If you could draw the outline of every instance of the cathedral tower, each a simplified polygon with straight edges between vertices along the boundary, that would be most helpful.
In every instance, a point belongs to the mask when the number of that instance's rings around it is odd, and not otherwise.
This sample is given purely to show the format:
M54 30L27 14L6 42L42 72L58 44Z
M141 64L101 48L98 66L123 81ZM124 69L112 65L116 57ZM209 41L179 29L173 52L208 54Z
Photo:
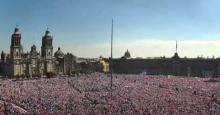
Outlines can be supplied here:
M47 58L52 58L53 56L53 44L52 43L53 39L53 35L52 37L48 28L47 29L44 36L42 38L41 55L41 57L44 58L49 59Z
M14 32L11 37L10 55L10 64L11 64L9 68L10 71L6 72L11 76L15 76L23 74L22 73L21 64L23 49L21 43L21 33L20 35L19 30L18 25L17 25L14 31Z
M14 31L14 32L11 37L11 41L10 52L10 57L12 61L17 59L21 59L22 48L21 41L21 33L20 35L19 30L18 25L17 25Z
M53 37L50 33L49 29L47 27L47 29L44 36L42 38L41 54L41 57L44 58L44 73L49 72L53 72L53 47L52 40L53 42Z

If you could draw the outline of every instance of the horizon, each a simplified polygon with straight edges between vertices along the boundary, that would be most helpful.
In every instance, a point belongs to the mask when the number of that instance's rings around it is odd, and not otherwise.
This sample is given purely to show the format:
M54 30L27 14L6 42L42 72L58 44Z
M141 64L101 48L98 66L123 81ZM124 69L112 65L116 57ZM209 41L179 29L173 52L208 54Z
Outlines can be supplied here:
M22 0L18 1L6 0L1 0L0 3L0 30L0 39L1 41L0 50L9 53L10 49L10 41L13 31L17 23L22 36L21 41L24 48L24 52L30 51L31 45L36 44L38 53L40 50L42 38L47 28L49 28L53 37L54 54L57 50L59 46L64 53L70 52L78 57L93 58L97 58L101 55L104 57L110 57L111 25L111 19L114 18L114 31L113 58L118 58L124 55L127 50L131 53L131 58L142 57L158 57L162 56L169 57L173 56L176 51L176 41L178 41L178 54L180 57L195 58L202 55L204 57L211 56L220 57L220 17L218 13L220 9L217 5L220 1L216 0L205 1L205 0L192 0L179 1L173 0L161 1L157 0L153 1L149 0L124 1L126 0L118 1L114 0L110 1L94 0L95 1L76 0L58 1L60 0L34 1Z

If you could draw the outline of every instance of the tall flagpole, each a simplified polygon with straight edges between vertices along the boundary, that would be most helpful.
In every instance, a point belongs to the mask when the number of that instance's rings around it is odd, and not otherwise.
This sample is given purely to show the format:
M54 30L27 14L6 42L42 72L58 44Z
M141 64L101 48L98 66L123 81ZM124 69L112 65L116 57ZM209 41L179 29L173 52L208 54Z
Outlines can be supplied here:
M177 40L176 42L176 54L177 52Z
M113 90L113 50L112 52L113 48L113 18L112 20L111 33L111 93ZM112 92L111 95L112 97Z

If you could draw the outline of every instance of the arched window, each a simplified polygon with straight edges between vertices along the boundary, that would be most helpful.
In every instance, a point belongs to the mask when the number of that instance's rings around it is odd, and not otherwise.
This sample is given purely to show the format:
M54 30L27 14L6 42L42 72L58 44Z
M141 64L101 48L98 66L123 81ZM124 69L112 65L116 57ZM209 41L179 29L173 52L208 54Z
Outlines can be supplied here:
M19 42L17 38L16 40L16 45L18 45L18 41Z
M51 56L51 53L49 51L49 56Z
M17 52L16 52L16 53L17 58L19 53Z
M14 45L16 45L16 39L14 39Z

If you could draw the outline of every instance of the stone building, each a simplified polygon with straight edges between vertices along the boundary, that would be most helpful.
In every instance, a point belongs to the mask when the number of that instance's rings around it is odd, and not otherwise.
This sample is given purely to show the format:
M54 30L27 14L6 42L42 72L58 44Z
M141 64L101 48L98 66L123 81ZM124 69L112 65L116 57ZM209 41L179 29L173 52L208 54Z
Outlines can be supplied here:
M54 53L54 57L56 58L56 63L55 63L56 65L55 68L56 66L55 71L58 73L56 74L61 74L65 73L64 70L64 53L61 51L60 46L57 51Z
M74 54L68 53L64 55L64 69L65 73L71 74L73 71L74 70L76 69L78 65L75 60L76 60L76 56L72 55Z
M120 58L117 58L113 59L113 72L115 73L134 74L140 74L141 72L146 70L148 75L170 75L183 76L200 77L204 77L204 73L205 71L209 71L213 72L213 77L220 77L220 58L193 58L189 58L183 57L185 58L180 58L177 52L175 53L173 57L169 58L165 57L153 58L131 58L130 56L130 52L127 50L124 55ZM109 59L103 59L107 62L110 62Z
M77 58L76 56L70 53L65 54L62 52L60 46L57 51L54 53L54 57L56 58L56 67L55 65L56 69L55 67L56 70L54 70L58 73L56 74L72 74L72 73L77 67L78 66L76 62Z
M25 53L23 50L22 43L21 45L22 38L21 34L19 31L18 25L14 31L14 32L11 37L11 41L10 52L11 53L7 54L2 51L1 55L0 70L0 74L10 76L10 77L24 75L31 75L29 76L37 75L44 76L47 72L51 72L59 74L66 74L67 71L66 68L70 71L70 70L73 71L75 65L74 65L76 61L76 57L72 56L65 57L65 54L60 50L60 46L53 56L53 37L50 32L48 28L45 33L45 34L42 38L42 40L41 53L36 51L36 47L34 44L31 48L30 51ZM68 61L68 67L65 66L65 60L70 60L72 61Z

